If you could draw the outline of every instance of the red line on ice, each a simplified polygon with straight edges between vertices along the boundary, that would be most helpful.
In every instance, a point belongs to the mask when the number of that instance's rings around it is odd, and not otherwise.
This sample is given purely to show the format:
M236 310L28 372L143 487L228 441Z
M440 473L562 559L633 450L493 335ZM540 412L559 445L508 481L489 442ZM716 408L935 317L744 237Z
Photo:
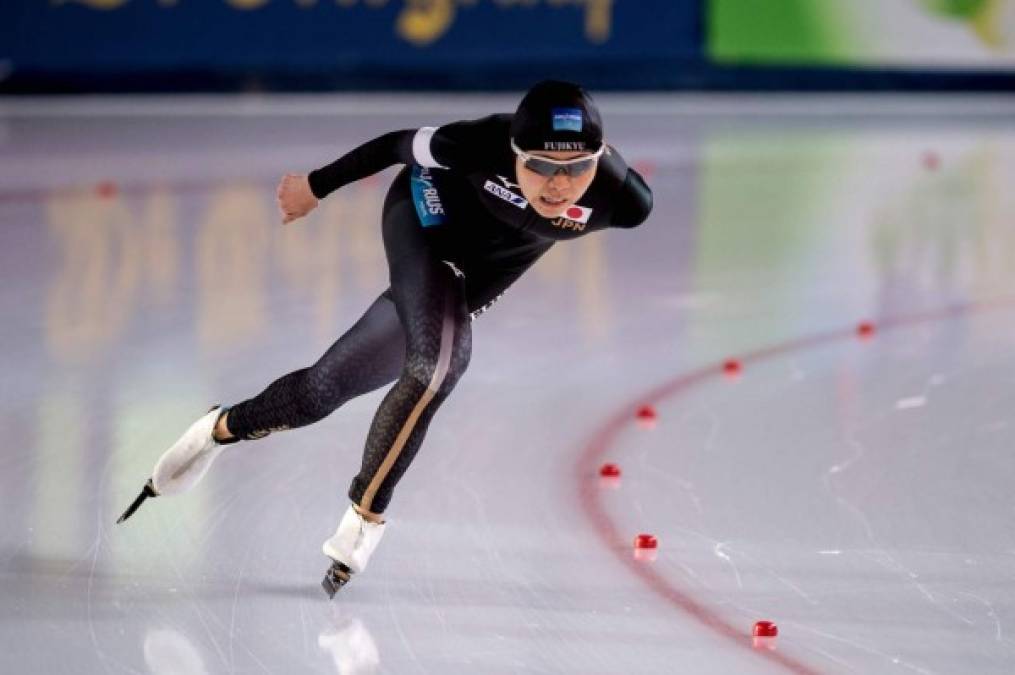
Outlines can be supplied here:
M621 533L608 515L600 499L602 492L598 483L598 469L622 429L635 422L637 410L644 405L655 405L664 400L687 392L700 383L723 375L723 363L718 363L676 377L621 407L605 424L594 432L591 439L578 458L579 499L582 507L603 543L631 572L643 580L651 590L716 634L798 675L811 675L819 672L782 652L752 649L749 631L733 625L721 617L718 611L698 601L669 581L653 567L634 560L631 550L632 533ZM971 313L1010 308L1015 302L1015 297L1004 297L988 302L961 305L900 317L877 320L873 324L881 331L944 319ZM856 339L856 327L824 332L763 348L738 358L745 366L796 351L818 346L842 339Z

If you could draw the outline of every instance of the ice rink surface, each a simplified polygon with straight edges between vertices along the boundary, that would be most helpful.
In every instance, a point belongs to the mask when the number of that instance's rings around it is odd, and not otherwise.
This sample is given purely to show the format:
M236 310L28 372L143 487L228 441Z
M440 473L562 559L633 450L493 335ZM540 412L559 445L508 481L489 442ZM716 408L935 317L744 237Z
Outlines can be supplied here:
M319 548L338 522L380 392L352 402L318 425L231 447L192 494L149 501L126 525L113 525L165 448L210 405L246 399L279 375L314 361L387 285L378 213L392 171L340 190L307 219L282 228L273 211L278 175L309 170L384 132L513 109L513 98L448 97L5 101L0 104L0 425L0 673L652 674L657 673L1012 673L1015 659L1015 100L984 97L601 97L608 140L649 179L657 204L647 224L560 243L475 325L471 369L437 415L416 461L394 494L387 535L367 570L329 602L318 584L328 563ZM634 558L632 541L642 532L658 539L655 561ZM750 632L758 619L779 624L775 644L754 644ZM647 404L659 415L654 426L637 423L635 411ZM604 461L622 468L619 481L597 476ZM742 366L738 376L722 372L728 358ZM873 322L873 336L856 335L861 321Z

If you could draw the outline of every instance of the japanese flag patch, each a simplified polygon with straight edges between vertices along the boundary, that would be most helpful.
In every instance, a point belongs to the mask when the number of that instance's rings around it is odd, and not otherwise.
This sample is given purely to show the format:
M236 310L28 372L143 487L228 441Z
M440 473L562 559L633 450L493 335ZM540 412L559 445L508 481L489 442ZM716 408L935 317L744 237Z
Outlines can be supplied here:
M569 220L583 224L587 224L593 210L590 208L574 205L566 210L563 216Z

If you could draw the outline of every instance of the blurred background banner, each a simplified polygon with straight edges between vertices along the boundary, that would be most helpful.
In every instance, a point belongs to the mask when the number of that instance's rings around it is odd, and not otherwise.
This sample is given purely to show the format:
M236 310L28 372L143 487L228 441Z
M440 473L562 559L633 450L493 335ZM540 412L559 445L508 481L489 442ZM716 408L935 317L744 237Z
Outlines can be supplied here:
M727 64L850 65L910 67L933 69L999 69L1015 71L1015 1L1003 0L711 0L708 15L708 51L714 61Z
M140 91L519 90L546 76L577 80L592 89L833 90L858 89L1015 89L1015 0L4 0L0 5L0 93Z
M79 77L110 80L114 76L139 88L182 85L213 88L220 82L251 88L339 87L344 88L519 88L550 74L573 77L604 86L654 86L682 63L700 59L700 6L697 2L588 0L54 0L7 0L0 4L0 56L9 77L68 87Z

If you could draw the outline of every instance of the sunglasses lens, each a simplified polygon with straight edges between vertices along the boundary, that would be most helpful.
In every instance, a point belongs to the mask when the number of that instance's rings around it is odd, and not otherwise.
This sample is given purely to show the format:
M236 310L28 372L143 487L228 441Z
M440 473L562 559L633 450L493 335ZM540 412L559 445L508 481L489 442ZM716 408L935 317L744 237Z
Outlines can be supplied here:
M525 167L534 172L545 177L551 177L560 173L573 177L581 175L590 170L597 160L593 159L586 159L567 164L557 164L545 161L531 156L525 163Z
M552 163L541 160L537 158L529 158L525 163L525 167L541 176L548 177L556 174L560 167Z
M596 159L589 159L581 161L569 165L569 175L574 176L578 176L583 174L590 170L595 165Z

